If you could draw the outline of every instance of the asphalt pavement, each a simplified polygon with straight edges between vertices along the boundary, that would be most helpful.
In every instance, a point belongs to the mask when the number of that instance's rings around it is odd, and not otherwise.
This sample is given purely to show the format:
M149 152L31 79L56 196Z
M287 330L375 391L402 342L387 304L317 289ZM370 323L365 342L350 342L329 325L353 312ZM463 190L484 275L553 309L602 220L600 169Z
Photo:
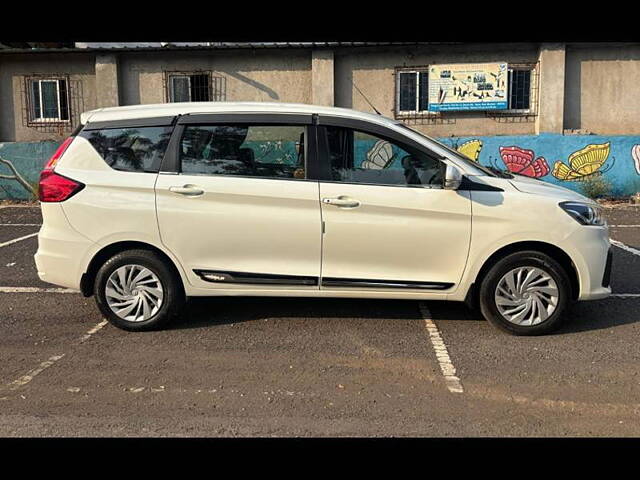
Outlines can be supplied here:
M637 341L640 331L640 207L606 209L612 238L620 242L614 250L612 285L614 295L606 300L577 303L569 314L570 321L556 334L539 337L515 337L500 332L460 304L440 302L289 298L216 298L191 300L183 318L162 332L126 333L104 322L92 298L63 291L38 279L33 257L41 218L38 207L0 207L0 436L640 436L640 348Z

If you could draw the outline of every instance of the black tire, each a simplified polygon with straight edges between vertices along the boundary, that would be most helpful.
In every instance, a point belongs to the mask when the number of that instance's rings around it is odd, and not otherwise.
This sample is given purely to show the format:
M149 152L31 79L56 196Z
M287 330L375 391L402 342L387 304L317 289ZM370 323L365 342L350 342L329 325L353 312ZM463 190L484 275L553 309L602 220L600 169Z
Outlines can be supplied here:
M181 280L174 270L171 265L167 265L166 260L153 251L141 249L134 249L121 252L113 256L103 264L97 273L94 284L94 293L98 307L107 320L118 328L129 331L144 331L160 329L181 313L185 302L185 297ZM157 312L147 320L137 321L128 321L118 316L108 304L105 291L106 284L111 274L117 269L126 265L140 265L150 270L160 281L163 291L163 299Z
M480 286L479 295L480 309L483 316L492 324L502 330L514 335L523 335L530 336L547 334L559 328L565 320L564 314L572 302L571 285L567 273L561 265L548 255L537 251L523 251L510 254L493 265L484 277ZM558 290L558 300L556 308L548 318L535 325L528 326L518 325L509 321L500 313L495 300L495 294L498 283L504 275L516 268L526 266L539 268L548 274L556 283Z

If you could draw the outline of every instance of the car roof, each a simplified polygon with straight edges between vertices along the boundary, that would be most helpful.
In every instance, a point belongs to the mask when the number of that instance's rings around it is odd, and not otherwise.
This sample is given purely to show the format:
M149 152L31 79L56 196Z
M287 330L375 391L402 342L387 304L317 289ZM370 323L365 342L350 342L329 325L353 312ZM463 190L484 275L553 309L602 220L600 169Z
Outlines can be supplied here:
M147 118L172 116L190 114L221 113L241 113L245 112L266 113L293 113L329 115L360 119L385 125L396 124L397 122L381 115L373 114L350 109L306 104L271 102L182 102L176 103L150 104L102 108L85 112L81 116L81 123L111 121Z

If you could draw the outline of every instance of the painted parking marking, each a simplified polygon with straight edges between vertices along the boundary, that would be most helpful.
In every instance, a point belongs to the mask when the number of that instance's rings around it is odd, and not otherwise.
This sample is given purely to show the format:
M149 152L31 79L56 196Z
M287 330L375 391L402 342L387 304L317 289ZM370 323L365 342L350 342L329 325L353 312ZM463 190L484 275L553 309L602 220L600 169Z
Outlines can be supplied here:
M636 228L640 227L640 225L609 225L610 228Z
M30 234L2 243L0 243L0 248L3 247L22 241L35 236L38 235L38 231L34 233Z
M7 390L14 391L26 385L38 375L61 359L64 358L65 354L55 355L51 357L47 360L43 362L37 367L30 371L26 374L7 385Z
M63 353L61 354L52 356L47 360L41 363L35 368L31 370L24 375L5 386L4 389L8 391L15 391L23 387L29 383L38 375L55 364L67 355ZM93 335L104 327L108 323L107 320L103 320L93 327L78 339L74 344L79 345L85 342ZM3 391L0 387L0 393Z
M619 241L611 239L610 242L615 246L635 255L640 256L640 250L636 249L625 244Z
M464 393L462 384L460 380L456 375L456 370L449 356L447 348L437 327L431 317L431 314L425 302L419 302L419 309L426 326L433 347L448 390L453 393Z
M4 286L0 286L0 293L80 293L80 291L75 289L61 288L52 288L30 287L20 287Z
M0 227L15 227L34 226L42 226L42 224L32 223L0 223Z

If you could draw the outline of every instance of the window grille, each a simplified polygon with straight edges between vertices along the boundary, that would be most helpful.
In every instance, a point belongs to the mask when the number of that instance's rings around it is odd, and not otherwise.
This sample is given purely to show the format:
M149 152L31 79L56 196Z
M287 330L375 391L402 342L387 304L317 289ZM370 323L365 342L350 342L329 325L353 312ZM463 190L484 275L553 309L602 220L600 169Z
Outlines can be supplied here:
M46 132L63 135L73 130L79 122L79 115L84 109L81 81L65 75L39 75L34 74L23 77L21 92L23 126Z
M201 71L196 72L165 72L165 97L168 102L191 102L214 101L222 101L226 100L226 78L212 75L211 72Z

